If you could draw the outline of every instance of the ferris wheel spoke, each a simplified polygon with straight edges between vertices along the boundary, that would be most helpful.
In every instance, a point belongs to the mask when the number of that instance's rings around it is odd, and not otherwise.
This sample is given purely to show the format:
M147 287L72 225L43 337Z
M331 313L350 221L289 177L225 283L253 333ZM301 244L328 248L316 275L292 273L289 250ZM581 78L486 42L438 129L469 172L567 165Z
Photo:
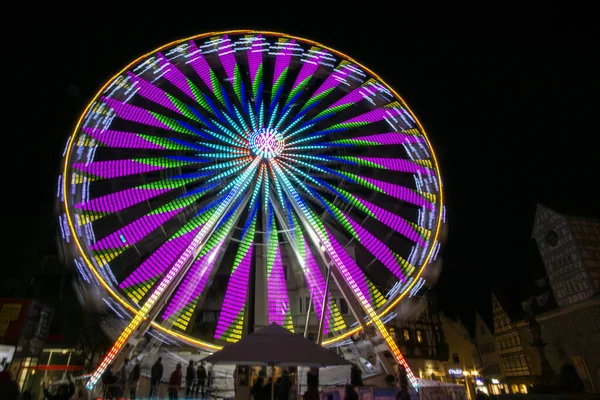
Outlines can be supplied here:
M266 249L267 253L266 260L267 286L268 310L269 324L274 323L280 325L293 332L293 322L285 276L283 267L280 244L274 215L273 206L269 205L268 213L266 216Z
M103 266L134 245L135 245L168 221L188 210L213 187L203 187L202 189L189 193L185 193L172 201L148 213L90 245L90 249L94 252L94 256L99 266Z
M144 158L125 159L117 160L99 161L84 163L77 163L73 164L73 168L86 174L89 179L111 179L130 175L147 173L176 168L188 167L211 161L207 158L173 156L166 157Z
M282 113L289 111L290 107L300 95L302 90L306 87L321 64L322 61L329 58L329 62L332 60L328 56L328 52L313 45L308 51L304 53L302 60L303 62L302 66L290 91L282 109Z
M336 113L337 113L362 101L367 101L374 106L376 105L376 99L384 94L392 99L391 93L382 85L373 79L370 79L360 86L352 90L352 91L312 118L309 122L316 122L329 117Z
M185 332L190 320L193 316L195 310L206 285L212 275L213 268L225 250L223 246L233 232L233 227L240 216L240 202L222 219L215 233L209 239L201 251L169 303L163 313L162 319Z
M396 132L382 133L356 137L352 138L339 139L331 142L326 143L326 145L331 146L381 146L413 144L425 143L424 137L420 135L419 131L416 129L408 129L400 132Z
M115 192L79 203L74 205L74 208L103 215L114 213L180 188L194 182L198 182L199 178L210 174L206 172L204 173L186 174L173 177L130 188Z
M252 94L254 99L258 101L259 95L262 91L263 81L262 83L263 69L264 70L262 53L266 50L268 51L268 42L266 42L261 34L259 34L248 39L251 42L250 49L247 53Z
M393 274L397 277L400 282L407 283L407 278L414 272L415 267L406 260L392 250L380 240L368 231L362 227L362 225L354 220L348 215L338 209L334 204L323 199L320 199L325 202L331 214L341 222L341 224L347 231L351 235L360 243L374 256Z
M346 60L343 60L325 80L321 85L311 96L305 103L300 112L302 115L315 106L328 95L336 89L341 83L347 84L346 78L357 68Z
M290 211L290 219L291 223L290 228L294 249L297 253L298 260L303 272L313 303L315 312L320 321L321 320L323 309L323 302L325 298L326 284L320 269L304 236L301 226L298 222L297 217ZM326 336L330 331L337 332L346 328L346 324L330 291L327 298L328 300L325 310L323 333Z
M144 98L162 107L183 117L185 117L200 124L204 123L203 119L198 118L197 113L195 112L186 104L172 95L167 93L158 87L135 74L129 71L127 75L131 83L134 93L139 95Z
M119 285L133 301L138 302L145 296L157 281L164 273L177 259L183 251L191 242L217 208L217 204L213 204L210 208L205 209L191 219L156 250L143 262L126 278Z
M209 104L203 92L187 77L180 71L178 67L169 60L161 53L157 53L157 59L160 65L162 77L180 90L184 94L196 104L209 113L213 113L213 110Z
M230 82L239 101L243 104L242 93L242 80L240 74L239 67L237 64L234 54L235 51L234 46L228 35L224 35L218 47L218 52L219 58L229 81Z
M187 142L176 138L169 138L162 136L157 136L145 134L101 129L84 127L82 130L87 135L98 141L102 147L130 149L151 150L186 150L193 151L204 150L205 148L196 143Z
M283 90L283 84L287 76L292 55L296 47L296 43L295 39L280 38L277 42L271 45L268 52L275 54L275 63L271 94L271 101L268 113L273 116L278 99Z
M250 205L250 214L244 226L241 239L234 260L231 273L216 327L214 338L230 342L235 342L241 339L242 335L245 316L249 285L249 279L252 260L258 205L257 201Z
M210 137L185 122L136 106L105 96L102 99L103 103L112 109L118 117L124 120L164 129L186 135L190 135L197 140L202 138L210 141Z

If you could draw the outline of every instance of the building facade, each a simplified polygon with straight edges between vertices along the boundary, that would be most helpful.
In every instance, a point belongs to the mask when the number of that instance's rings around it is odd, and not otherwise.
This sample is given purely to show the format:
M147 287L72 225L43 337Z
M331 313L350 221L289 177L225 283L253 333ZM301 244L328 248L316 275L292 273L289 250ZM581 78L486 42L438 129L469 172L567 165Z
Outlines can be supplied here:
M591 299L566 307L559 308L535 315L535 317L541 328L542 339L546 344L544 349L546 357L555 375L559 375L562 367L565 363L572 364L576 367L578 373L584 384L586 392L595 393L600 392L600 295ZM516 324L519 331L525 342L529 343L533 340L531 330L527 323L521 321Z
M564 215L538 204L533 227L532 237L535 241L544 264L557 304L561 307L565 307L592 297L600 292L600 221Z
M446 374L446 380L449 382L459 384L465 387L468 398L472 400L476 399L476 388L484 387L484 383L477 368L474 355L476 355L475 345L465 326L459 321L453 320L441 313L440 318L442 323L442 327L449 349L449 355L448 360L444 362L444 367Z
M532 373L530 365L534 362L527 357L516 325L511 319L503 306L495 295L492 295L492 307L494 323L494 329L495 341L501 361L501 366L510 393L527 393L529 387L535 383L535 378Z
M479 312L476 312L475 323L475 339L477 356L475 359L476 364L485 385L488 389L488 394L500 395L502 390L507 393L508 389L501 365L502 361L496 346L496 342L494 334L482 317Z

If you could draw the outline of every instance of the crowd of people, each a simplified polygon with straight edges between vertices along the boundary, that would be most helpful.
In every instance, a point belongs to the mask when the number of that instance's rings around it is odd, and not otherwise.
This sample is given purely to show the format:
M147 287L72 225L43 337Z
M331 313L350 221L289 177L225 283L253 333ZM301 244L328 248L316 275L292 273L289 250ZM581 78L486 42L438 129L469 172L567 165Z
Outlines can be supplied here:
M212 368L207 369L204 362L200 362L196 368L193 360L190 360L185 373L185 386L183 385L184 381L183 370L181 363L177 364L175 369L170 375L167 382L167 393L169 399L179 399L179 392L185 389L185 399L198 398L205 398L206 394L206 389L212 386L213 374ZM126 358L123 365L116 374L110 366L102 376L102 382L104 386L103 393L107 400L118 399L129 396L128 398L132 400L136 400L139 381L141 373L139 360L130 371L130 361ZM164 367L160 356L152 366L150 377L150 386L148 396L149 399L158 398L162 398L162 394L160 390L164 375Z

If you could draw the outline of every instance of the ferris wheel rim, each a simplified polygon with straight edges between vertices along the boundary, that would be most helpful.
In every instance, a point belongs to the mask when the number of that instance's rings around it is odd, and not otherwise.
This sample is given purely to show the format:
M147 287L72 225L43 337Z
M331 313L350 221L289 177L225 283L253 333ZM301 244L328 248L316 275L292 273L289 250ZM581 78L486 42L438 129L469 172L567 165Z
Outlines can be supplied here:
M99 273L96 266L92 263L88 254L83 248L73 222L72 205L68 202L70 195L67 185L68 181L64 177L68 176L72 151L83 121L90 109L103 93L117 78L144 59L163 50L191 40L196 40L214 36L228 35L259 34L283 38L295 39L304 43L320 47L333 53L355 64L375 78L398 99L414 119L431 153L431 158L435 168L435 177L439 185L439 195L435 204L439 207L436 218L435 232L432 238L432 243L438 242L443 220L444 191L437 156L428 136L420 121L401 96L383 79L373 71L353 58L342 52L318 42L301 37L279 32L256 30L226 30L199 34L169 42L136 58L121 69L109 79L105 83L96 93L84 109L79 118L68 141L65 153L62 171L62 186L63 198L62 203L71 236L79 251L78 253L85 262L87 267L93 274L108 293L123 306L134 314L138 311L125 296L111 287ZM423 261L423 266L414 277L405 290L390 302L375 312L381 318L394 309L409 293L424 272L437 246L430 246ZM152 320L152 326L157 329L192 345L210 351L219 350L223 346L195 338L189 335L164 327L159 323ZM364 328L359 323L358 326L334 337L323 341L322 345L331 345L359 332ZM367 326L374 322L370 319L365 322Z

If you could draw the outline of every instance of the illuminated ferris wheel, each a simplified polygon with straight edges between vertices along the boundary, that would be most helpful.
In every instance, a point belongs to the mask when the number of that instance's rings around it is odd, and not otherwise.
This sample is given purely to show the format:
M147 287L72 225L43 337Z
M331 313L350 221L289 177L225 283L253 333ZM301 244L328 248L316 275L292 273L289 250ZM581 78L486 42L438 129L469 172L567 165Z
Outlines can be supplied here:
M247 330L249 312L256 314L252 320L279 324L292 331L299 329L294 303L299 288L307 288L313 309L322 323L320 335L330 345L373 323L388 344L397 360L410 370L380 320L405 296L424 284L422 271L436 256L443 211L441 180L434 152L419 122L401 98L373 72L343 54L312 41L272 32L234 31L202 35L171 43L130 63L100 90L83 114L65 150L63 171L60 177L61 228L83 280L109 293L104 300L128 324L92 379L91 386L132 335L148 331L211 351L241 338ZM220 312L208 337L194 331L194 320L208 302L219 303ZM334 286L348 299L353 317L343 316L331 295ZM264 305L250 310L250 302Z

